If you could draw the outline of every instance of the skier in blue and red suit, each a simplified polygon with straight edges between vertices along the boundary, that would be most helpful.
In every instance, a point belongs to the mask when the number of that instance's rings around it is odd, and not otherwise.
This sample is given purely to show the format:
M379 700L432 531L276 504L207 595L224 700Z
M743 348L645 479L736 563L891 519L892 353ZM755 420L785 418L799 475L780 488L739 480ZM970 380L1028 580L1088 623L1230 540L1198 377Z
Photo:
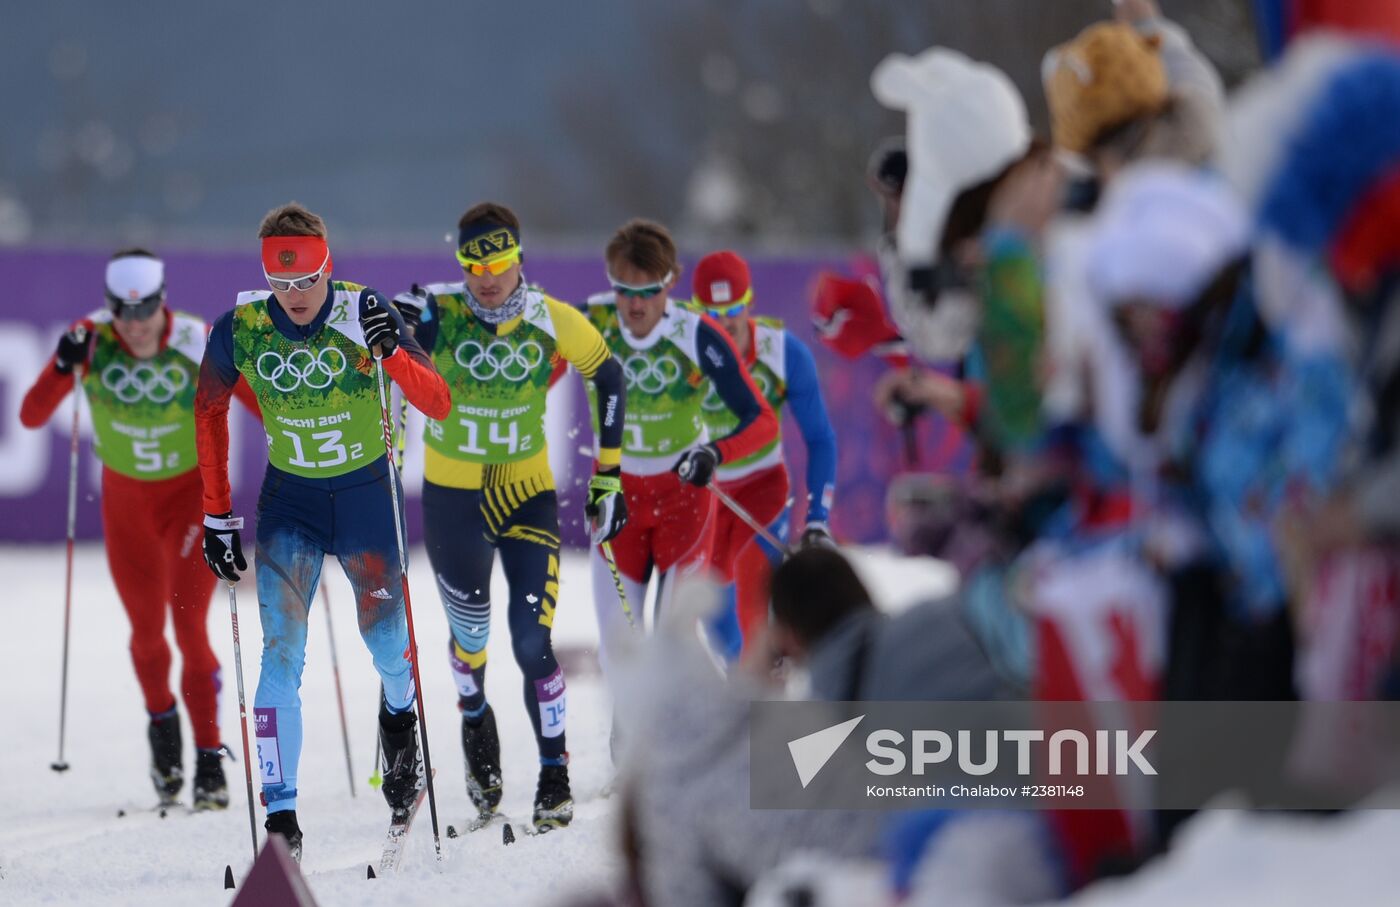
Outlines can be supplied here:
M263 267L270 290L240 293L236 307L216 320L202 364L195 405L199 462L204 478L205 558L218 577L232 583L247 566L241 548L240 521L232 513L228 471L227 402L240 373L257 394L267 435L269 461L257 507L256 574L263 647L255 704L257 762L269 833L283 834L299 859L302 835L297 820L297 772L302 734L299 688L305 657L308 616L326 554L338 558L354 590L360 631L384 686L379 718L385 798L399 815L414 802L425 781L416 737L415 691L408 654L408 635L390 483L399 480L386 455L374 356L380 356L386 377L399 385L407 401L432 418L445 418L450 408L449 389L388 300L372 288L330 278L332 264L323 220L295 203L269 211L260 228Z

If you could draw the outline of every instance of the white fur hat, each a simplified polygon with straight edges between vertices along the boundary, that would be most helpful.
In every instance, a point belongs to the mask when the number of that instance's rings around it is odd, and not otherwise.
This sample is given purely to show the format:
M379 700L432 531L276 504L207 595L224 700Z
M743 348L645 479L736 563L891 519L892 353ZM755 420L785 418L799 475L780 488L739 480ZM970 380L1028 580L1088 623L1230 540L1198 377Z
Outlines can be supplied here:
M877 100L887 108L906 111L909 166L897 235L900 258L910 266L933 263L949 209L958 193L994 176L1026 152L1032 137L1024 102L1009 77L996 67L975 61L954 50L935 46L914 57L898 54L888 55L873 71L870 84Z

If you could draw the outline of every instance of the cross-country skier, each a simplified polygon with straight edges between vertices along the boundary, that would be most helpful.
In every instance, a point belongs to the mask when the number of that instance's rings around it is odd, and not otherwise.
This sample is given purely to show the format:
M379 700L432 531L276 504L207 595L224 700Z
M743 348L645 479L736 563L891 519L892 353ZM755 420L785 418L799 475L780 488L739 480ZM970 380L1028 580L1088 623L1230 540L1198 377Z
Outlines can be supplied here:
M230 393L241 373L257 394L268 440L268 463L257 508L256 581L264 643L254 713L267 832L283 834L299 859L302 835L297 820L297 772L302 740L300 687L310 609L326 554L338 558L354 590L359 626L383 685L378 724L383 752L383 794L396 812L412 804L425 781L417 742L413 684L390 484L399 478L387 460L373 354L381 355L383 368L412 404L431 417L446 417L450 404L447 387L419 345L404 330L398 311L378 291L347 281L331 280L332 264L323 219L294 202L269 211L260 227L262 265L270 290L240 293L235 308L215 321L201 370L196 405L199 457L204 483L206 561L219 578L232 582L247 567L230 498L226 412Z
M753 289L748 265L738 254L727 250L708 254L697 263L692 279L693 301L724 327L744 363L780 422L783 405L789 403L807 450L805 524L800 544L832 544L828 523L835 479L836 440L822 396L814 361L808 348L776 319L752 316ZM739 557L756 532L727 507L718 508L710 568L728 583L723 609L709 627L721 654L731 663L767 616L766 594L751 594L763 584L764 576L735 572ZM715 473L718 486L780 540L787 539L789 479L779 436L755 453L721 464ZM701 405L708 432L718 437L727 434L736 424L736 416L713 392ZM759 537L756 541L773 566L781 560L781 552ZM734 584L736 578L746 594L738 597Z
M541 765L533 815L534 826L541 831L569 825L573 812L565 737L565 680L551 648L551 630L559 592L559 508L543 430L550 377L569 362L586 378L601 401L597 429L601 444L586 503L595 542L613 538L628 519L618 474L625 397L622 371L595 328L576 310L524 282L520 221L510 209L493 202L472 206L460 219L457 259L463 270L462 281L434 284L394 300L452 390L451 415L426 423L423 504L426 545L452 633L449 656L459 694L467 790L482 824L496 812L502 795L500 753L495 717L484 690L490 618L490 583L495 554L499 552L509 587L508 617L514 654L523 675L525 703L536 737Z
M79 368L95 431L94 451L102 462L102 507L106 553L113 579L132 628L129 650L150 718L148 736L152 752L150 775L163 804L174 802L183 784L183 742L175 699L170 686L171 653L163 633L168 609L182 661L181 687L196 747L193 805L197 809L223 809L229 804L217 717L220 667L208 639L206 618L214 582L205 569L197 540L201 533L200 483L195 450L194 390L209 328L201 318L167 308L163 261L145 249L127 249L113 254L105 273L106 306L75 322L61 337L55 353L23 400L20 421L29 429L44 426L74 385L74 370ZM256 412L256 402L245 382L233 390Z
M663 225L639 219L626 223L613 235L605 251L611 290L588 299L588 316L622 364L628 395L622 458L622 482L630 521L612 544L629 608L639 622L651 575L659 575L658 609L664 607L678 575L700 568L707 562L713 533L714 498L705 489L720 464L739 462L773 444L777 436L777 421L725 331L712 318L672 301L669 294L681 274L675 244ZM592 556L594 597L604 658L629 625L604 554L595 546ZM701 406L710 390L733 414L732 431L712 439L706 431Z

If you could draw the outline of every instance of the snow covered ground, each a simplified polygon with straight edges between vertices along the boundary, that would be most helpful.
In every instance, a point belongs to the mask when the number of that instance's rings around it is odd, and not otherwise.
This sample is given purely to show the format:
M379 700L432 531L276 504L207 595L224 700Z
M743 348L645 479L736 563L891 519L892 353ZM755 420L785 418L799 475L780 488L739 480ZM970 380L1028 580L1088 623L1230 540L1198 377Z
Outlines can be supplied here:
M233 803L226 813L158 817L146 810L155 800L147 775L146 715L127 651L128 629L99 544L80 546L75 568L66 755L72 770L60 776L48 769L57 752L64 557L62 546L0 548L0 574L9 578L5 611L11 631L0 635L0 712L6 717L0 748L0 904L175 905L222 904L229 900L221 886L225 863L241 878L251 860L242 764L226 763ZM303 688L305 739L299 779L299 820L305 834L303 872L321 905L440 905L469 899L480 904L549 904L607 882L616 868L610 805L599 793L612 778L607 742L611 715L601 678L587 667L597 637L587 563L581 553L565 553L554 638L568 678L568 736L576 814L569 830L502 846L498 828L443 843L446 859L436 871L426 803L411 834L400 878L365 881L365 865L378 860L388 808L368 783L375 744L378 680L355 628L348 584L332 560L326 566L357 783L354 800L347 780L324 615L319 600L313 608ZM410 553L410 575L442 829L468 815L455 693L445 656L449 631L422 550ZM504 580L498 568L493 583L493 635L487 682L502 737L505 812L528 817L538 768L532 733L520 694L520 675L506 643ZM859 560L870 583L901 603L950 588L951 573L936 561L909 562L878 552L862 552ZM223 666L222 726L225 740L242 759L227 595L219 588L210 609L209 632ZM261 643L255 592L249 575L238 589L245 678L250 711ZM187 774L192 774L189 726L183 712Z
M156 817L147 772L146 716L126 651L127 628L99 545L81 546L76 565L66 775L48 770L56 755L62 608L62 547L0 547L0 570L10 590L3 607L9 632L0 635L0 708L6 719L0 741L0 904L171 905L227 904L221 873L228 862L241 879L251 859L241 763L227 764L234 803L226 813ZM577 817L569 830L502 846L498 829L444 842L446 860L435 868L427 807L418 818L399 877L366 882L365 865L377 860L388 810L368 784L375 741L376 677L354 630L348 586L332 562L327 569L355 768L356 798L350 796L334 695L325 620L319 601L313 613L303 692L305 723L299 815L306 836L303 872L321 905L557 904L608 882L616 870L610 802L599 794L610 779L607 739L610 712L600 677L587 667L596 638L586 562L578 553L565 556L555 639L569 674L569 743ZM1204 815L1186 828L1179 849L1131 878L1101 883L1074 900L1082 905L1346 905L1400 903L1400 810L1377 810L1323 820L1222 811ZM416 551L411 572L442 824L461 824L467 816L454 689L443 657L448 633L424 557ZM503 736L505 811L525 817L533 795L537 762L511 651L499 638L492 646L489 686ZM938 562L901 560L882 550L860 549L855 556L860 570L885 604L895 607L950 589L951 573ZM241 754L227 597L219 590L210 611L210 633L225 669L222 716L225 740ZM251 581L239 586L245 674L250 702L257 677L260 635ZM503 578L496 572L493 601L504 602ZM497 634L508 633L503 613L494 617Z

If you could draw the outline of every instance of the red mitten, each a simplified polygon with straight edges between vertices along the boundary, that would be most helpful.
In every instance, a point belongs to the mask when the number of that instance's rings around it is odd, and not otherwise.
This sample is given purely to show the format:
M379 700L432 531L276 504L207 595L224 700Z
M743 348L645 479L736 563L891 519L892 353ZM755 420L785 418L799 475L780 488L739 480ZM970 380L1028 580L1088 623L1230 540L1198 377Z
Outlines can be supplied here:
M869 282L845 277L829 272L821 272L816 279L811 296L813 322L822 343L844 357L852 360L870 351L893 366L903 368L909 364L908 352L902 337L887 315L878 292Z

